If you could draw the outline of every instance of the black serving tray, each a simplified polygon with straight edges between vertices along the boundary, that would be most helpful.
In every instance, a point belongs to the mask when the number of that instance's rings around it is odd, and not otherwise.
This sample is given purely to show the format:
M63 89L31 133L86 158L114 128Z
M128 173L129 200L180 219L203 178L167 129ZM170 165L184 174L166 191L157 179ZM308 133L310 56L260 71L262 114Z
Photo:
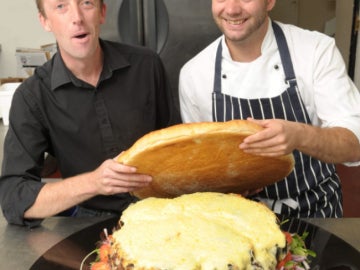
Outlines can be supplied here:
M90 269L90 262L94 261L96 257L95 255L88 257L83 265L84 258L96 248L100 240L100 236L105 228L111 233L118 223L118 219L113 218L97 223L69 236L45 252L32 266L30 270L48 269L55 270L66 270L75 269L80 270ZM353 247L338 237L322 229L303 220L295 219L290 219L289 221L281 225L282 229L294 233L301 234L306 231L309 232L306 246L316 252L317 257L311 260L311 270L356 270L360 269L360 253Z

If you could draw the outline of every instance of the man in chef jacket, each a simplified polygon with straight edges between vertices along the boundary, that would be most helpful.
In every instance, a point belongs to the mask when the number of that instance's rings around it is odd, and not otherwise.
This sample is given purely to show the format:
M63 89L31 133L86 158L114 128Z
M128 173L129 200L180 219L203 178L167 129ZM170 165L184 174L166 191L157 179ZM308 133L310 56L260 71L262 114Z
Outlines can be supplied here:
M297 217L339 217L343 216L341 184L334 165L340 163L352 166L360 165L360 93L347 74L346 67L333 39L323 34L272 21L268 14L275 4L276 0L212 0L212 9L214 20L224 34L185 64L180 73L179 90L181 114L183 122L218 121L226 121L234 119L245 119L263 126L263 130L246 138L239 146L241 150L251 154L271 157L293 153L295 158L295 167L289 176L275 184L266 187L251 198L264 202L277 213Z

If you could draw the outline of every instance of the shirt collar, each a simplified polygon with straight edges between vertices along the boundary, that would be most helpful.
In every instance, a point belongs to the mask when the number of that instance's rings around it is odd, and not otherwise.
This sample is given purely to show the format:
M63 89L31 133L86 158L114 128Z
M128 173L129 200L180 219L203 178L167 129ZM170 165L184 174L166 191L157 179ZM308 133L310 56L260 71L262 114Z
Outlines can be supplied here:
M125 58L123 52L116 48L115 47L115 43L107 41L100 40L100 44L103 50L104 56L104 64L101 79L102 80L107 78L110 77L113 71L127 67L130 65L129 61Z
M129 66L130 64L120 51L114 47L114 44L110 42L104 41L100 39L100 45L103 51L104 55L104 62L103 69L100 80L105 80L112 76L113 71ZM54 90L59 87L65 84L74 82L75 76L71 72L65 65L62 58L59 52L54 55L53 60L53 67L51 77L51 90Z

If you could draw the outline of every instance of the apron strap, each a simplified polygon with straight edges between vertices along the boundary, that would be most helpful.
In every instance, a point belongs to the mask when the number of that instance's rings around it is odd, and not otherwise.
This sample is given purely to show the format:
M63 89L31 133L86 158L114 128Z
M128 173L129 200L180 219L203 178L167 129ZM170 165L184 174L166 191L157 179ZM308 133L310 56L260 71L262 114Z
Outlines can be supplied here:
M214 86L214 92L217 93L221 93L222 89L221 80L221 73L222 63L221 65L222 57L222 41L221 39L217 48L216 56L215 61L215 67Z
M294 86L297 84L293 67L290 55L285 36L281 28L278 24L273 21L272 20L272 25L279 50L280 55L285 75L285 79L289 86Z
M285 36L280 26L272 20L272 25L279 50L280 55L284 70L286 83L291 87L296 85L296 79L290 55ZM221 72L222 50L222 40L220 40L217 50L216 54L215 63L214 89L214 93L221 93Z

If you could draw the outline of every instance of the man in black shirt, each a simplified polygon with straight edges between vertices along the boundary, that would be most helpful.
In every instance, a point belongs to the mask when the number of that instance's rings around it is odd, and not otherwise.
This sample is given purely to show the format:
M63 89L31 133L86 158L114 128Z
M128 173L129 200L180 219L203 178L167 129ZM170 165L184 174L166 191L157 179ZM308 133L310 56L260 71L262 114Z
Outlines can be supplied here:
M9 223L32 226L36 226L45 218L66 211L75 216L85 212L93 214L110 213L119 213L136 199L128 193L149 184L151 176L137 174L135 168L117 163L114 159L120 152L127 149L141 136L155 129L166 127L172 123L172 115L171 96L168 90L165 74L160 58L154 53L144 48L138 48L106 41L99 40L99 26L105 21L106 7L102 0L77 1L71 0L62 2L49 0L37 0L40 21L46 31L53 32L58 44L58 53L48 62L36 70L34 75L26 80L15 92L10 112L10 123L4 146L4 157L0 182L0 196L3 213ZM41 172L44 162L44 153L49 153L56 157L63 180L50 183L41 182Z

